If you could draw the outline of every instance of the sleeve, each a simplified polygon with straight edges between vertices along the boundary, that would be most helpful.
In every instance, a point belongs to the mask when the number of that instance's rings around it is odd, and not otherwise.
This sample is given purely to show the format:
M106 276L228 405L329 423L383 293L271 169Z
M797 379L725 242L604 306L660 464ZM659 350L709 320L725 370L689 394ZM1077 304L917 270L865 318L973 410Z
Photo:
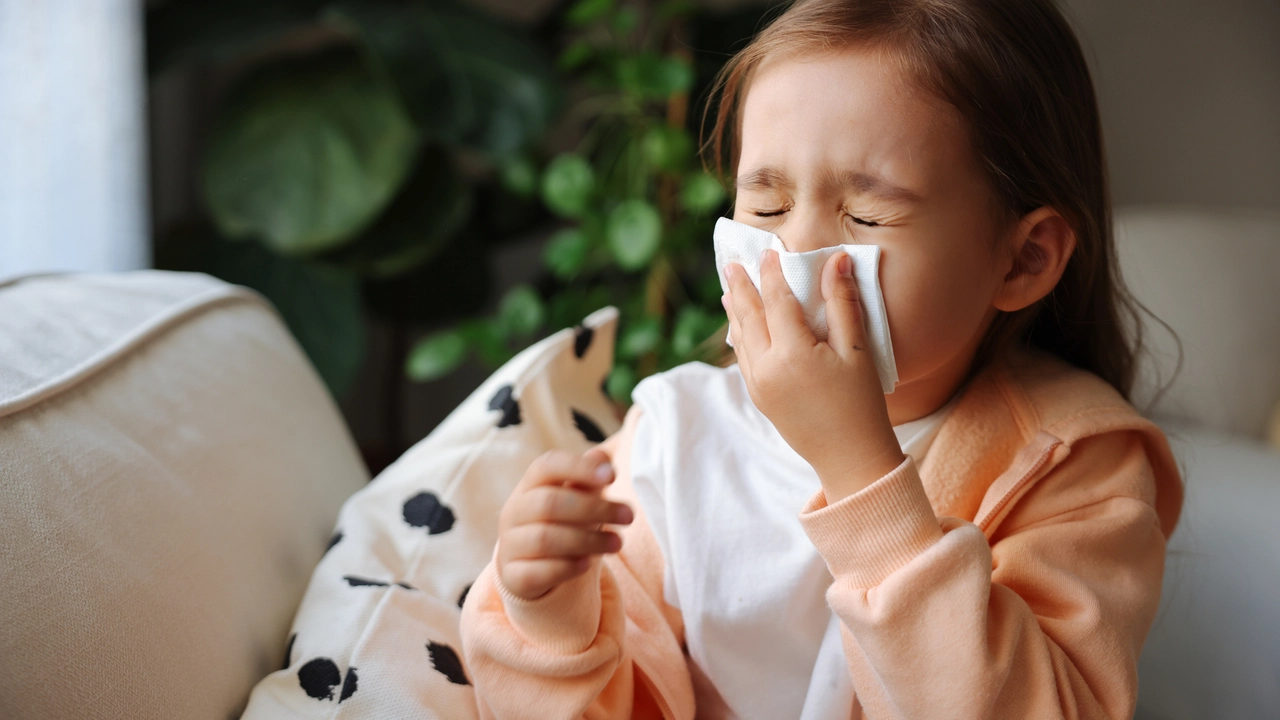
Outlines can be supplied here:
M843 624L843 643L858 698L869 718L1132 718L1137 702L1137 660L1159 604L1166 540L1154 507L1156 481L1139 432L1114 432L1082 439L1073 446L1070 455L1027 491L990 541L973 522L935 515L911 459L870 486L828 507L820 490L799 514L805 531L826 560L834 581L826 597Z
M480 718L572 719L693 718L693 690L682 651L683 629L678 612L662 604L662 556L630 484L628 458L640 410L634 405L621 430L602 444L613 460L617 477L605 495L631 505L636 514L632 524L618 527L624 543L619 553L598 558L589 571L533 601L519 599L502 586L493 558L475 582L464 603L460 626L462 651L475 689Z

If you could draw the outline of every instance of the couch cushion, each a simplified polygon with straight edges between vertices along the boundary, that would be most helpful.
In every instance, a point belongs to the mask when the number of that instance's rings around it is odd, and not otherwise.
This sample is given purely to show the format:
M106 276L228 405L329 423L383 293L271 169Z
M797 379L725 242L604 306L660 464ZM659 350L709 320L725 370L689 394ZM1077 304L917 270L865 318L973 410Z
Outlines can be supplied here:
M1177 344L1164 328L1148 322L1150 353L1144 360L1134 398L1139 407L1154 415L1191 420L1207 426L1263 439L1272 410L1280 400L1280 214L1258 210L1204 209L1177 207L1134 207L1117 211L1116 238L1120 266L1135 296L1178 334L1184 353L1184 366L1164 396L1152 405L1156 392L1173 374L1178 358Z
M1136 720L1252 720L1256 718L1280 718L1280 573L1276 573L1280 550L1280 528L1275 521L1275 508L1280 507L1280 453L1247 439L1191 424L1166 421L1161 423L1183 468L1186 481L1186 500L1183 515L1168 547L1161 603L1140 659L1139 706Z
M343 505L331 551L318 563L288 639L290 650L280 669L264 678L254 690L242 720L361 718L435 718L441 720L472 720L479 713L460 644L460 609L467 590L492 556L497 537L499 510L532 461L552 447L582 452L618 429L621 418L601 387L612 365L617 310L609 306L587 317L579 328L562 330L529 347L500 368L435 429Z
M255 681L281 662L286 631L312 568L324 551L339 506L368 476L330 396L274 312L257 295L202 275L150 272L32 277L0 285L0 532L0 669L9 687L0 697L0 718L204 718L222 720L239 714Z

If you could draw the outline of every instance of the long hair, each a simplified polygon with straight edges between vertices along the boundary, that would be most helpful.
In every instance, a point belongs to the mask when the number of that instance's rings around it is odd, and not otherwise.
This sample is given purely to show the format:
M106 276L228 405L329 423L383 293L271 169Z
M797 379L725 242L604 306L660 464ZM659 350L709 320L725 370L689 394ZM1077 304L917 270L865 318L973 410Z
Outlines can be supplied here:
M1115 258L1110 195L1099 113L1093 83L1077 38L1052 0L800 0L779 15L721 69L710 92L719 96L712 130L700 145L704 164L722 178L735 175L740 151L741 108L754 72L765 58L835 50L859 44L874 44L894 51L921 88L954 105L966 122L973 147L1007 222L1045 205L1056 209L1072 225L1078 243L1059 282L1048 296L1021 311L999 314L984 337L975 359L975 371L1014 342L1039 347L1104 379L1128 399L1134 380L1136 356L1142 345L1141 307L1124 286ZM708 101L701 120L704 131L712 104Z

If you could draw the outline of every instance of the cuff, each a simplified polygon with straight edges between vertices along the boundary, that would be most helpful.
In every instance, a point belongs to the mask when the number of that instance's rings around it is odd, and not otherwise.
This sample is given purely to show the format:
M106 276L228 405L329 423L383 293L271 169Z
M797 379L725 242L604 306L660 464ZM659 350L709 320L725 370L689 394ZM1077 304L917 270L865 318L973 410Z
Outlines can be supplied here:
M824 492L820 490L805 504L798 516L804 530L825 560L834 578L851 581L856 588L877 587L885 578L942 538L941 526L925 492L913 459L908 455L902 464L870 485L832 505L828 505Z
M600 585L603 562L597 559L586 573L561 584L536 600L525 600L514 595L502 582L495 563L490 564L492 569L491 580L501 599L508 619L512 626L531 643L559 654L577 654L588 648L596 638L601 621L602 602Z

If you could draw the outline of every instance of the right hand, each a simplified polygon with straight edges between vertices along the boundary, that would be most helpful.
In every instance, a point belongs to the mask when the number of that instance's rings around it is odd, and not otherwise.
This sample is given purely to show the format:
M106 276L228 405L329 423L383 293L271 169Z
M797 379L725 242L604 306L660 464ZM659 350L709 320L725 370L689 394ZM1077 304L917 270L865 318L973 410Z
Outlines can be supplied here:
M600 529L603 524L629 524L635 518L632 510L627 504L604 500L603 491L615 478L608 454L596 447L579 455L565 451L548 451L533 462L505 504L500 514L497 570L502 583L513 595L526 600L535 600L561 584L587 572L597 554L619 552L623 543L618 534Z

